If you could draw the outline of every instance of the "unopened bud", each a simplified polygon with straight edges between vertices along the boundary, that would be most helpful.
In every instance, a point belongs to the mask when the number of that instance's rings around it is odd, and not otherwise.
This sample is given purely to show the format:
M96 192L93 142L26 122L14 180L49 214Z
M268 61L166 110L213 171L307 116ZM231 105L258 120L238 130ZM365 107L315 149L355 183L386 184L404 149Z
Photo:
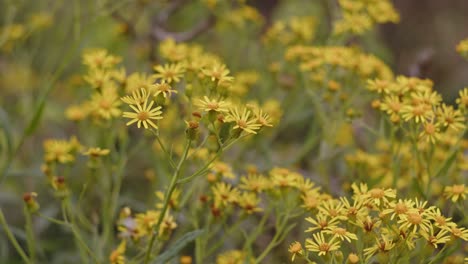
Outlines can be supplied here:
M29 212L34 213L38 211L40 207L39 203L36 201L37 193L33 192L23 193L23 200L25 203L29 211Z

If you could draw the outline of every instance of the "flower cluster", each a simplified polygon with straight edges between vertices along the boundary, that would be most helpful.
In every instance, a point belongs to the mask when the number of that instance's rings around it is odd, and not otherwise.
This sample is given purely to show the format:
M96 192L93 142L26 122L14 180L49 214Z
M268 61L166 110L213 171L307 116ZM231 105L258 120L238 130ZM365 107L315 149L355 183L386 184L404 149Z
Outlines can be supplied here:
M395 23L399 22L400 17L390 1L386 0L374 0L370 1L360 0L338 0L339 5L342 10L342 18L335 23L334 28L334 34L340 34L349 33L358 35L362 34L371 29L374 24L379 24L391 22Z
M1 27L0 28L0 36L2 36L2 42L0 46L0 51L7 53L10 53L18 43L27 39L33 34L36 34L45 29L51 26L53 22L53 16L48 13L43 12L39 13L33 13L29 15L23 23L15 23L7 24Z
M432 252L438 248L448 245L459 239L468 241L468 230L458 225L450 218L443 215L440 209L433 206L429 206L427 202L416 199L400 198L393 189L377 188L368 188L367 184L352 184L353 195L351 199L344 197L334 199L327 195L321 194L316 191L306 191L303 195L316 197L317 203L311 211L312 216L305 219L311 226L304 232L312 232L311 237L306 239L305 248L316 256L322 256L329 260L338 258L344 254L353 254L368 262L374 259L383 262L393 263L398 262L402 252L411 252L417 247L424 246L425 250L412 257L423 259L431 256ZM296 242L291 245L290 250L293 254L308 258L308 254L300 250L300 246ZM433 251L427 251L430 247Z
M310 16L303 17L293 17L287 20L282 20L274 22L272 26L267 30L263 37L263 42L270 45L274 43L278 43L284 46L310 43L314 38L317 25L316 17Z
M401 123L415 129L414 133L418 133L418 139L427 141L434 143L440 139L444 133L453 135L462 132L466 129L465 122L466 111L463 102L464 91L460 91L460 98L457 99L458 105L458 109L442 103L442 98L433 88L432 81L420 79L412 77L398 76L395 81L383 80L381 79L369 80L367 88L380 96L379 98L373 101L372 105L388 115L390 121L396 124Z

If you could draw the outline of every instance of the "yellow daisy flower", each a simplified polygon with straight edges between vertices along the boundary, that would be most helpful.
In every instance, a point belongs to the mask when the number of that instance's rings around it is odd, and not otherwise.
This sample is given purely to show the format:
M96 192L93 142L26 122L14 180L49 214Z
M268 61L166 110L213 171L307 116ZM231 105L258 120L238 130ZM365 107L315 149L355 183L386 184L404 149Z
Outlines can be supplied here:
M310 239L310 238L306 240L306 249L313 252L318 252L318 256L326 255L330 252L338 250L340 247L340 243L339 241L335 241L335 237L330 240L326 240L323 233L321 232L319 233L313 234L313 239Z
M454 203L458 201L459 199L463 201L466 200L466 196L468 193L468 189L467 187L466 189L464 184L459 184L461 185L457 185L449 186L445 187L444 193L445 197L449 198Z
M159 79L170 84L170 83L174 82L176 83L180 82L185 70L182 65L183 64L177 63L173 64L158 65L153 68L156 72L157 73L153 75L155 79Z
M132 119L125 124L128 126L136 122L139 129L143 123L144 129L148 129L149 125L155 129L158 129L157 125L151 120L157 120L162 119L162 116L161 106L156 106L158 107L152 108L155 101L151 101L148 105L148 99L146 99L143 104L133 105L129 105L135 112L124 112L123 117Z
M235 124L233 128L234 130L239 129L252 134L257 134L256 130L260 129L261 125L257 123L257 121L255 118L251 119L251 112L245 108L243 110L241 115L241 113L237 107L235 107L230 110L226 119L227 121L231 122L235 122Z

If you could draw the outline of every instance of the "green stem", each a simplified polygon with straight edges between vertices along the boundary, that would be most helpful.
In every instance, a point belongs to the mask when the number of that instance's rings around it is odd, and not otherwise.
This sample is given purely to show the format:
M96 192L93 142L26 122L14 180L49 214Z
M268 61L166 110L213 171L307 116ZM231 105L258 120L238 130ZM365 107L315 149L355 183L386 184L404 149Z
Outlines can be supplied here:
M185 147L182 157L181 157L172 177L169 187L166 191L165 196L164 205L162 209L157 223L152 233L149 245L146 254L144 264L148 264L151 258L151 254L155 240L158 234L160 226L164 218L167 211L171 196L177 185L180 174L181 169L183 164L187 158L188 153L191 144L191 140L189 138Z
M62 205L63 215L65 221L69 226L76 241L80 247L81 248L85 250L95 263L100 263L100 262L94 253L88 246L84 241L79 231L76 227L74 220L74 216L71 213L72 211L70 207L70 202L67 198L62 201ZM70 214L70 216L67 215Z
M26 264L32 264L33 262L29 259L24 251L21 247L9 228L3 213L0 207L0 224L3 228L3 229L7 236L10 241L17 252Z
M224 147L219 148L219 149L215 156L201 168L191 175L178 181L178 184L185 183L190 181L196 177L202 175L206 172L208 168L211 164L213 162L226 150L236 142L241 139L249 135L244 135L246 136L239 137L238 139L234 140Z
M151 129L150 131L154 134L159 145L165 154L172 168L176 169L176 166L170 154L167 150L167 149L164 145L159 136L159 132L156 130Z
M47 216L40 213L37 213L39 217L40 217L46 220L56 224L61 225L68 227L69 227L69 224L63 221L50 217Z
M24 208L24 213L26 222L25 231L26 229L27 243L28 249L30 257L32 262L36 262L36 246L32 222L32 217L31 213L25 205Z

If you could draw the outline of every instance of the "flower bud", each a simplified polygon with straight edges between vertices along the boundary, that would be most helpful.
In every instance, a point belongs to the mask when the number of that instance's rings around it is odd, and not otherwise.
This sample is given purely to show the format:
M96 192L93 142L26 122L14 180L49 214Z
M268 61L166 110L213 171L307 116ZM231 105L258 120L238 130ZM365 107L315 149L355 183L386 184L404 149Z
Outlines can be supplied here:
M38 211L40 207L39 203L36 201L37 193L33 192L23 193L23 200L25 203L29 212L34 213Z
M186 122L188 126L188 127L186 130L186 134L188 139L192 140L196 140L198 138L199 130L199 125L198 121L188 121L190 122Z
M350 264L355 264L359 262L359 258L356 254L352 253L351 253L348 255L347 262L345 263Z

